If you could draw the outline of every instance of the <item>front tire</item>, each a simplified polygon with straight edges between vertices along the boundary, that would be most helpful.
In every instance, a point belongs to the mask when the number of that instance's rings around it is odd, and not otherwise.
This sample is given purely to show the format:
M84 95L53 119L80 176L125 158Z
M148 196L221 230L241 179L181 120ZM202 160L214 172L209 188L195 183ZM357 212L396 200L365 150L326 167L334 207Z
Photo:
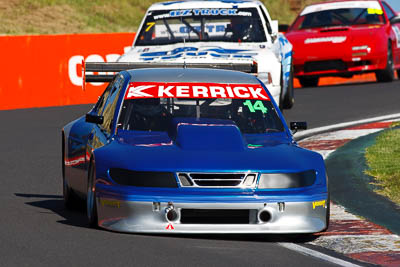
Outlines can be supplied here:
M63 199L65 208L70 210L75 209L78 207L79 203L79 199L74 192L68 185L65 175L65 145L64 136L62 136L62 173L63 193Z
M94 163L90 164L90 165L87 188L87 213L88 223L91 228L97 228L98 226L97 206L96 201L95 179L95 175L96 176Z
M281 107L284 109L290 109L293 107L294 103L294 96L293 77L293 70L291 69L289 78L287 91L285 95L283 96L281 96L282 101L281 102Z
M310 87L318 87L319 77L309 77L305 76L303 77L298 77L300 83L303 88Z
M328 191L327 206L326 221L326 227L320 232L324 232L329 228L330 216L330 194Z
M387 61L386 68L382 70L379 70L375 72L377 81L380 82L392 82L394 79L394 65L393 61L392 48L389 40L389 43L387 53Z

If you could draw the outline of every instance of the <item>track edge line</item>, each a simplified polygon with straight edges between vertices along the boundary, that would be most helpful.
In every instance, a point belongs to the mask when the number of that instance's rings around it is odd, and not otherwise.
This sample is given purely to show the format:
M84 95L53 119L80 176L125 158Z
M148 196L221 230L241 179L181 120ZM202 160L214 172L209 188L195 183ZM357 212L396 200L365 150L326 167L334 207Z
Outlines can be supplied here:
M361 267L361 265L359 265L340 259L320 252L315 250L304 247L305 246L298 245L294 243L286 243L280 242L277 244L283 247L300 253L307 256L311 256L337 265L345 267Z
M394 119L400 119L400 113L394 113L396 114L384 115L386 116L381 116L365 119L353 121L341 123L315 128L308 130L306 130L294 135L294 140L299 141L312 136L315 135L324 133L332 131L340 130L344 128L365 124Z

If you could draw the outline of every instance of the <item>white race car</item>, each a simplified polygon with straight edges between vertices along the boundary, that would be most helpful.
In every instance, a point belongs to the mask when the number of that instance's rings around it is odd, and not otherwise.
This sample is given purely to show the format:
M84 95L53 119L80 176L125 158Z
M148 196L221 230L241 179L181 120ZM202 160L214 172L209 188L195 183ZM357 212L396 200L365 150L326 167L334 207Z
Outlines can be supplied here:
M276 102L282 108L290 109L294 102L292 64L292 46L284 36L278 33L278 21L272 21L265 6L260 1L238 1L234 0L196 1L178 1L158 3L152 5L148 10L140 26L131 50L119 58L118 63L129 63L152 67L158 65L185 65L191 67L210 67L234 69L253 73L265 84Z

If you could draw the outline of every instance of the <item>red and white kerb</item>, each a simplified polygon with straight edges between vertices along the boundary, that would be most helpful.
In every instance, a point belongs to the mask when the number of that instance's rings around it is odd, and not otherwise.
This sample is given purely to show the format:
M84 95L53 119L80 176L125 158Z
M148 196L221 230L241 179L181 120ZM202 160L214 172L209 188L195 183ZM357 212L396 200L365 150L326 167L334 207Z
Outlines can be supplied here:
M220 98L243 99L270 100L270 99L262 86L258 84L234 84L212 83L174 83L152 82L131 82L125 96L125 99L161 98Z

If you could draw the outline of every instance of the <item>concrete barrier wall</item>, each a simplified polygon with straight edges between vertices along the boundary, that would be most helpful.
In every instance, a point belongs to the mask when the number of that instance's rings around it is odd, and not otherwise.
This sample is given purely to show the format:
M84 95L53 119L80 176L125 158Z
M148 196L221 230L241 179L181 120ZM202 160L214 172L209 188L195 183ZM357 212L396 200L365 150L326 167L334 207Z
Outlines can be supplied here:
M83 34L61 35L17 36L0 36L0 57L1 61L0 92L0 110L26 108L55 106L94 103L105 88L105 84L88 84L85 91L82 90L82 60L110 62L115 61L133 43L134 33L114 33L110 34Z

